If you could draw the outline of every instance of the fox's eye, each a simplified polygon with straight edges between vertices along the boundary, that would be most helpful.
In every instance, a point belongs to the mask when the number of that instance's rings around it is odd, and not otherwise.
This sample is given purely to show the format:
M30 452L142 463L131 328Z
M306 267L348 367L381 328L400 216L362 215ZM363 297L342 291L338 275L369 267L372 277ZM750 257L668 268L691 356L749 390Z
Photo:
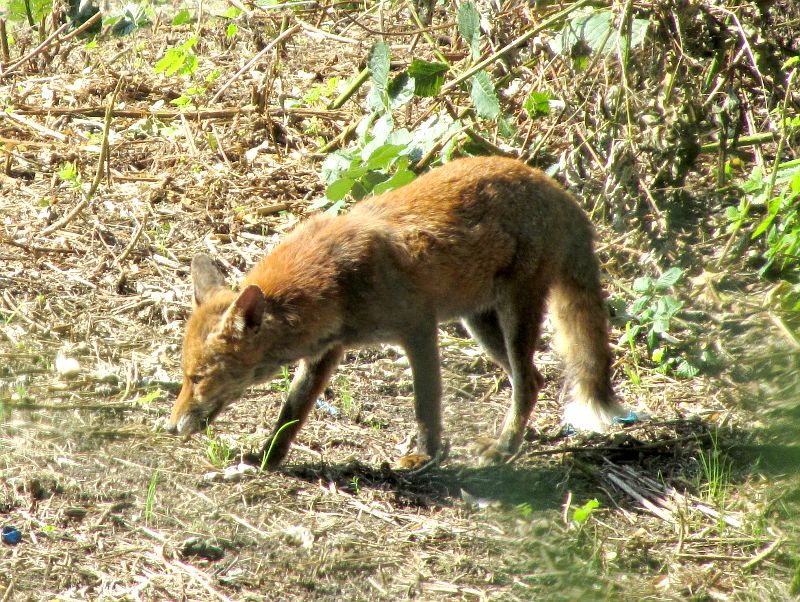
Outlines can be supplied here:
M202 379L202 375L200 374L194 374L189 377L191 383L197 385Z

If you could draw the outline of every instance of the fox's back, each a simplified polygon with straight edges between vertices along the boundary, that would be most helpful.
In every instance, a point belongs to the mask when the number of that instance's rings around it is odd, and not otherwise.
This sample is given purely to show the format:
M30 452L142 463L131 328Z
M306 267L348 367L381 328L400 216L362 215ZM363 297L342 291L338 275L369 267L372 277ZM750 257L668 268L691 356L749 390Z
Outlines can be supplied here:
M412 275L418 277L418 286L428 290L439 304L458 303L460 297L475 299L491 292L499 276L538 273L544 286L562 262L569 259L573 246L591 246L592 230L588 219L572 197L546 175L515 160L500 158L477 157L458 160L422 176L407 186L356 205L349 215L354 224L371 221L390 231L400 240L413 265Z
M571 246L591 246L591 226L574 199L547 176L513 159L478 157L457 160L417 178L412 184L357 204L347 213L338 217L318 216L300 226L255 269L250 280L276 293L289 285L293 290L331 292L334 296L370 287L384 288L395 297L407 291L424 299L443 317L454 317L491 303L501 279L535 276L541 280L543 296L560 263L569 259ZM347 291L340 289L348 281Z

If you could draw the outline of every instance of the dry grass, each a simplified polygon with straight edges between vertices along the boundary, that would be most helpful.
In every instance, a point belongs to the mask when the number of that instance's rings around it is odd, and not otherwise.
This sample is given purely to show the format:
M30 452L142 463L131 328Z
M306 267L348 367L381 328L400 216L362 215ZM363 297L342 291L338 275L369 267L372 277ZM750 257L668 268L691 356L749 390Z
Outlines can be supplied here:
M783 420L774 413L752 413L742 400L792 398L797 385L775 374L797 369L796 353L745 364L743 355L769 338L786 347L786 332L759 305L761 291L744 271L732 279L702 271L703 259L719 253L720 239L685 229L653 243L645 228L617 232L602 227L600 246L612 293L621 294L642 268L656 265L655 245L668 260L683 252L698 278L685 300L699 317L686 330L720 352L717 373L683 381L660 374L644 362L639 386L625 378L623 368L634 360L620 348L616 390L653 418L600 438L565 437L560 424L560 367L544 343L538 362L547 381L521 453L512 465L479 469L469 450L474 437L494 432L509 400L509 384L455 325L442 330L449 459L421 475L392 469L413 430L410 374L394 347L351 352L293 448L287 466L274 473L223 471L218 459L229 450L258 447L272 427L285 382L251 392L215 424L214 432L184 444L155 428L177 393L181 330L189 305L188 261L201 249L219 258L235 281L300 218L324 188L317 174L319 141L333 138L359 117L354 102L335 112L316 105L287 111L278 101L284 95L300 97L316 83L356 74L372 39L340 10L298 12L301 27L258 68L236 78L209 110L179 114L168 102L184 93L186 80L153 76L152 66L167 48L183 41L190 29L163 26L120 39L102 39L93 50L73 38L49 57L39 55L0 80L0 98L9 111L0 117L5 162L0 187L0 522L23 531L21 544L0 546L0 600L121 600L373 600L688 599L785 599L797 574L796 480L756 444L772 437L778 455L796 453L791 440L764 429ZM206 20L201 27L198 80L216 69L223 71L209 97L280 30L281 15L259 13L241 22L234 46L226 40L224 21ZM97 174L107 98L116 95L98 191L67 221L85 195L55 174L71 160L87 186ZM575 122L553 118L549 151L555 155L569 147ZM402 26L401 13L358 17L372 28ZM573 510L595 497L602 503L582 525L573 522ZM551 64L536 74L568 89L568 74ZM34 47L31 31L19 32L19 56ZM412 36L391 38L403 62ZM510 32L527 23L518 11L506 14ZM60 369L59 357L77 360L77 370ZM701 176L686 186L703 197ZM252 97L267 99L261 110L250 106ZM603 79L602 65L583 78ZM712 233L712 218L698 227ZM759 454L775 468L757 465Z

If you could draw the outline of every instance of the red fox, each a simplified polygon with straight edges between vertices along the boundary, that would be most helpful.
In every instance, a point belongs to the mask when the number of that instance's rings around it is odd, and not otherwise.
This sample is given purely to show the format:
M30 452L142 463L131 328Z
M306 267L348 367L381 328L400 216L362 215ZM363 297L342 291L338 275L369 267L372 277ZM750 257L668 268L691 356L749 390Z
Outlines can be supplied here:
M270 380L283 365L301 361L269 442L267 464L272 469L283 461L292 442L341 359L344 349L384 342L400 343L412 369L418 452L420 457L434 457L441 448L441 384L436 325L458 317L492 359L510 375L513 398L498 438L482 450L483 459L494 461L516 454L543 379L532 361L546 304L555 322L558 348L565 359L570 398L564 417L573 427L602 431L622 409L612 391L606 308L593 246L593 227L576 201L548 176L513 159L483 157L459 159L426 173L407 186L356 204L346 215L317 215L294 230L247 274L240 292L231 291L209 257L200 253L191 261L195 308L187 323L183 351L183 385L170 416L171 431L187 436L202 429L251 385Z

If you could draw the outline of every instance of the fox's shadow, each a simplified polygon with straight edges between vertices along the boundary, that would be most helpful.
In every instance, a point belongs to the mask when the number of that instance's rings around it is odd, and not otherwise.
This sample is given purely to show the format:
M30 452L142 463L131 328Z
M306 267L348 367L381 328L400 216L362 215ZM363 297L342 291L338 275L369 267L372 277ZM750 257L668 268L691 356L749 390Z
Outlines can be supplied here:
M393 492L397 505L413 507L448 506L464 503L481 507L487 505L513 506L527 504L538 509L561 510L568 491L574 491L577 497L604 497L606 484L596 481L596 469L609 464L626 465L657 480L665 479L686 488L696 481L702 459L723 454L731 466L731 479L744 478L758 457L760 447L748 444L755 439L751 433L737 429L716 429L699 420L682 420L655 424L647 423L606 436L557 438L556 442L538 437L524 449L515 463L481 467L473 457L446 462L421 473L393 469L387 464L377 466L355 461L344 463L288 464L278 470L286 476L313 483L323 481L351 494L370 488ZM614 502L631 510L637 506L635 501L622 494Z

